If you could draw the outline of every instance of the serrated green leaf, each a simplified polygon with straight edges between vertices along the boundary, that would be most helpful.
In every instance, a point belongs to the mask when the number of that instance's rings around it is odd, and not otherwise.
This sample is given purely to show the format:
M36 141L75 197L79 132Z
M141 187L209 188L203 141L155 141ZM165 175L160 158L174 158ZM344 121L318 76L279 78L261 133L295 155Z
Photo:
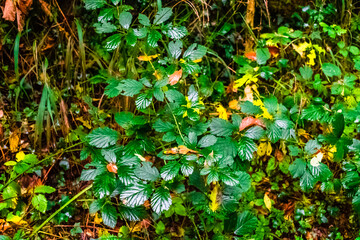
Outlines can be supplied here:
M251 161L254 155L254 153L257 149L257 147L253 140L247 137L242 137L238 144L238 153L239 157L243 160Z
M130 221L139 221L144 218L145 218L147 213L146 212L143 206L133 207L129 207L125 205L121 205L119 208L119 212L121 217L126 219Z
M114 130L107 127L102 127L104 128L98 128L94 130L88 135L89 143L89 144L98 148L105 148L110 146L116 144L117 141L119 137L119 133Z
M138 19L141 24L145 26L149 26L151 25L150 22L149 18L145 15L140 13L138 17Z
M176 59L178 59L180 56L182 52L183 46L183 45L182 41L178 40L174 41L169 42L168 49L169 47L170 56Z
M234 130L236 129L233 124L223 119L217 118L214 119L213 118L210 124L210 132L215 135L220 136L231 136Z
M268 48L257 48L256 51L256 61L259 65L263 65L266 64L267 60L270 59L271 55Z
M138 166L134 171L135 175L140 179L151 181L156 181L159 177L160 176L159 172L156 167L152 167L152 163L148 162L142 162L141 166Z
M125 204L128 206L133 207L142 205L150 196L152 192L152 188L151 185L143 184L136 184L125 188L127 189L125 189L121 194L121 199L125 200Z
M90 214L94 214L101 210L103 205L104 205L105 202L104 199L96 199L98 200L94 200L90 205L89 208L89 212Z
M100 8L101 8L106 4L106 0L84 0L85 6L86 9L89 10L94 10Z
M255 126L250 128L246 131L244 136L252 139L258 140L264 136L265 132L265 130L261 127L259 126Z
M170 8L163 8L157 12L154 19L153 24L158 25L165 22L166 21L172 16L172 9Z
M167 132L172 130L175 128L175 124L174 126L173 124L169 122L165 122L160 119L159 119L154 123L153 128L158 132Z
M204 148L212 146L216 143L217 139L214 135L207 135L203 137L199 140L198 145L200 148Z
M129 29L130 26L132 21L132 14L128 12L121 12L119 16L119 22L122 27L126 29Z
M173 161L169 162L164 166L161 169L161 176L164 180L168 181L172 179L177 176L181 167L181 165L176 161Z
M298 158L289 166L289 170L293 178L301 177L304 173L306 170L306 162L300 158Z
M161 214L164 211L169 210L170 207L172 203L172 201L169 190L164 188L165 187L161 187L157 189L156 190L151 199L151 204L152 208L157 214Z
M157 42L161 39L162 36L161 35L158 31L154 30L151 30L149 34L148 35L147 41L148 45L152 47L156 47L158 46Z
M115 207L109 204L105 204L101 210L101 214L103 222L105 225L111 228L115 228L115 227L117 223L118 214Z
M315 178L313 177L309 171L305 171L303 175L301 176L300 181L300 185L302 189L306 192L314 187L314 185L316 182Z
M313 74L313 70L309 66L305 65L305 66L300 68L300 71L301 75L304 80L307 80L311 79Z
M206 54L207 50L207 48L205 46L199 45L195 43L193 43L193 44L189 46L187 50L184 52L183 57L183 58L187 58L191 60L192 61L200 59Z
M96 29L95 28L96 33L100 34L105 33L111 33L117 30L117 27L111 23L107 22L103 22L101 23L96 23L93 25Z
M105 45L104 47L109 51L115 50L120 45L121 41L121 34L117 33L115 33L115 34L109 37L105 40Z
M169 38L177 40L182 38L187 35L188 32L186 28L187 27L181 26L177 27L170 27L169 30L167 30L166 34Z
M340 77L341 75L341 71L339 67L331 63L323 63L321 67L323 72L326 76L331 77L337 76Z
M130 79L126 79L121 81L122 85L121 88L123 92L123 95L132 97L135 95L139 94L140 92L143 88L143 84L140 82L136 80Z
M309 140L306 144L304 149L307 154L311 155L317 152L321 147L321 146L317 140L316 139L314 140Z
M144 109L146 108L151 104L152 100L152 96L145 93L141 93L143 94L139 94L135 102L137 108L140 109Z
M256 229L258 222L257 218L251 213L248 211L246 211L238 215L236 227L234 233L237 235L244 235L252 232Z
M100 198L102 198L106 196L110 196L113 191L114 191L116 184L116 182L114 176L112 175L113 173L106 172L97 176L96 175L93 185L94 194Z
M45 212L47 208L47 201L46 197L42 194L39 194L35 195L32 199L32 201L31 201L34 208L43 213L45 213Z
M112 8L104 8L106 9L101 9L101 10L98 16L98 21L101 22L105 22L109 21L113 19L114 11L114 9Z

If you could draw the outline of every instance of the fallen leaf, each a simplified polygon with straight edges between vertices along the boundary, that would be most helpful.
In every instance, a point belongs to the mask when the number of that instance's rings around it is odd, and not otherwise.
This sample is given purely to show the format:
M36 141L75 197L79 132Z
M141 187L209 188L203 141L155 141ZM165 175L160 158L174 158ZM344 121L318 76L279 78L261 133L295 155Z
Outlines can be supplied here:
M284 158L284 154L278 149L276 149L275 151L275 155L274 153L276 159L279 161L282 161Z
M220 103L216 109L217 113L219 114L219 118L226 120L228 120L228 115L226 110Z
M158 58L156 57L160 56L160 54L155 54L157 55L146 55L140 56L139 55L138 60L143 61L151 61L153 59Z
M260 126L264 128L265 128L265 126L261 120L259 119L257 119L253 117L249 116L250 117L245 117L242 121L239 127L239 131L241 131L248 127L256 125Z
M267 46L268 49L271 55L271 57L276 57L278 56L280 51L279 48L278 48L275 46Z
M253 102L254 100L253 91L251 86L249 85L247 85L244 90L244 98L239 99L242 101L248 101Z
M102 222L102 218L98 216L98 213L95 214L94 223L96 224L100 224Z
M12 132L9 138L10 147L10 151L12 152L16 152L18 150L18 146L20 138L20 137L17 130L13 131L15 132Z
M151 224L151 220L147 219L143 219L141 222L141 227L144 229L148 229Z
M52 17L51 8L50 4L49 4L43 0L39 0L39 2L41 5L42 10L46 13L45 14L49 16L50 17Z
M5 5L3 11L3 18L6 20L11 21L15 21L16 10L15 5L13 1L14 0L6 0Z
M111 163L107 164L107 169L108 171L113 173L117 173L117 171L118 169L116 164L114 163Z
M171 86L176 84L180 79L182 76L182 72L183 72L181 68L180 70L176 71L172 74L169 77L169 83Z
M229 103L229 108L235 110L240 110L240 107L238 103L238 100L234 99L235 100L231 100Z
M256 59L256 54L253 50L252 52L248 52L244 54L245 57L250 60L255 61L256 61L257 57Z
M271 210L272 205L271 200L268 195L270 193L265 193L264 198L264 202L266 207L270 212Z
M218 182L216 182L214 187L211 192L210 197L210 210L214 212L219 208L220 204L220 199L219 197L221 193L219 190L220 190L220 186Z

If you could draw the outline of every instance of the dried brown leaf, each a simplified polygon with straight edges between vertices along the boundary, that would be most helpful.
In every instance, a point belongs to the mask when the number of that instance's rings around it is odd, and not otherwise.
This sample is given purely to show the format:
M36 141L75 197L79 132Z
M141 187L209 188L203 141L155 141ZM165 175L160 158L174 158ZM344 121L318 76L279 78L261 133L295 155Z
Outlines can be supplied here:
M5 5L3 11L3 18L6 20L11 21L15 21L16 9L15 5L13 1L14 0L6 0Z

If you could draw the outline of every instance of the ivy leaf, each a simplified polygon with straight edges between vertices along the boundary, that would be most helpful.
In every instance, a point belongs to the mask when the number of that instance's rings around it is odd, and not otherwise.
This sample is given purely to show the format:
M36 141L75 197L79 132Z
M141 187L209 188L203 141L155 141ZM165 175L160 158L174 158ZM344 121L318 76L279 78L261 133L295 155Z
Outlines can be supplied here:
M289 170L293 178L301 177L304 173L306 170L306 162L300 158L298 158L289 166Z
M100 8L101 8L106 4L106 0L84 0L85 4L85 9L90 10L94 10Z
M152 163L148 162L142 162L142 165L137 167L134 171L134 174L140 179L151 181L156 181L160 175L159 172L156 167L152 167Z
M117 223L118 214L115 207L109 204L105 204L107 205L104 205L101 211L101 214L103 222L105 225L111 228L115 228L115 227Z
M128 12L123 12L121 13L120 13L119 17L119 21L122 27L126 29L129 29L130 26L132 21L132 14Z
M88 135L89 143L89 144L98 148L105 148L109 146L114 145L117 141L119 137L119 133L114 130L107 127L102 127L104 128L98 128L94 130Z
M168 181L172 179L177 176L181 167L181 165L176 161L173 161L169 162L164 166L161 169L161 176L164 180Z
M323 73L327 76L330 77L336 76L340 77L341 75L341 71L339 67L331 63L323 63L321 68L322 68Z
M182 41L178 40L176 41L171 41L168 46L171 57L172 57L176 59L178 59L180 56L182 52L183 46L183 45Z
M250 233L256 229L258 222L257 218L251 213L248 211L244 211L246 212L241 213L238 217L235 231L233 232L237 235L244 235Z
M217 140L217 138L213 135L207 135L203 137L199 140L198 145L201 148L203 148L211 146L215 144Z
M259 65L263 65L266 64L267 60L270 59L271 55L268 48L257 48L256 51L256 60Z
M254 153L257 149L257 147L253 140L247 137L242 137L238 145L238 154L241 159L251 161L251 160L253 157Z
M45 212L47 208L47 201L46 197L42 194L38 194L33 197L31 202L34 207L34 208L43 213L45 213Z
M223 119L217 118L213 118L210 124L210 132L215 135L220 136L228 136L232 135L232 133L236 128L234 125L227 121Z
M162 8L161 10L156 13L153 24L158 25L165 22L166 21L172 16L172 9L170 8Z
M149 26L151 25L150 22L149 18L145 15L140 13L138 17L138 19L141 24L145 26Z
M164 188L165 187L161 187L157 189L156 190L151 199L151 202L152 208L157 214L161 214L164 211L169 210L170 207L172 203L172 201L169 190Z
M133 207L142 205L150 196L152 192L152 188L151 185L143 184L136 184L126 188L122 193L121 196L122 199L125 200L127 206Z

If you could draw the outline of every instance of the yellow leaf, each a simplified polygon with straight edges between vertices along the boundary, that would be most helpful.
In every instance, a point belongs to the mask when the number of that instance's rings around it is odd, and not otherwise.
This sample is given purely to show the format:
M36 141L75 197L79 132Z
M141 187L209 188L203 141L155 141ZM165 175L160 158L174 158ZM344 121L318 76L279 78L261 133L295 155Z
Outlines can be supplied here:
M16 152L18 150L18 146L20 138L18 132L19 131L16 131L12 132L12 133L9 138L10 150L12 152Z
M314 66L315 65L315 61L314 61L316 58L316 54L314 49L313 48L307 56L309 59L308 63L307 61L306 63L311 66Z
M198 59L192 61L195 63L197 63L202 61L202 58Z
M23 160L25 156L25 155L23 151L21 151L17 153L16 156L16 161L19 162Z
M225 109L220 103L216 109L217 113L219 113L219 118L226 120L228 120L228 117L226 109Z
M238 102L238 100L234 99L235 100L231 100L229 103L229 108L235 110L239 110L240 108Z
M22 221L22 217L15 215L14 216L11 212L10 214L8 214L6 221L9 222L13 222L15 224L20 225L27 224L27 222L23 220Z
M144 157L139 154L135 153L135 157L136 156L142 161L147 161Z
M237 90L237 89L245 84L256 83L258 80L257 76L259 75L253 75L249 73L246 74L242 77L234 82L234 86L233 88Z
M158 80L162 79L161 78L161 77L160 73L156 70L155 71L153 74L156 78Z
M93 128L92 127L90 121L88 121L84 120L82 116L81 117L77 117L76 120L80 121L83 125L89 129Z
M263 113L258 115L257 117L261 117L271 120L273 119L272 115L270 115L268 111L265 107L263 101L262 103L261 99L258 99L256 100L252 103L256 106L259 106L263 112Z
M139 55L138 60L143 61L151 61L151 60L156 58L161 54L158 54L154 55L148 55L150 56L146 55L140 56Z
M211 211L215 212L219 207L220 204L218 200L218 195L220 194L219 191L220 186L218 182L216 182L214 187L211 192L210 197L210 206L209 206L211 210Z
M299 53L301 57L304 57L304 53L308 47L312 46L311 45L310 43L304 42L305 43L301 43L298 45L292 44L293 47L295 51Z
M94 223L96 224L100 224L102 222L102 218L98 216L98 213L95 214Z
M266 155L269 156L271 155L272 151L272 147L270 142L267 143Z
M260 157L264 156L267 152L267 148L268 144L267 142L260 142L260 144L258 146L257 151L257 155Z
M268 193L265 193L264 198L264 202L266 207L270 212L271 210L272 205L271 200L268 195Z

